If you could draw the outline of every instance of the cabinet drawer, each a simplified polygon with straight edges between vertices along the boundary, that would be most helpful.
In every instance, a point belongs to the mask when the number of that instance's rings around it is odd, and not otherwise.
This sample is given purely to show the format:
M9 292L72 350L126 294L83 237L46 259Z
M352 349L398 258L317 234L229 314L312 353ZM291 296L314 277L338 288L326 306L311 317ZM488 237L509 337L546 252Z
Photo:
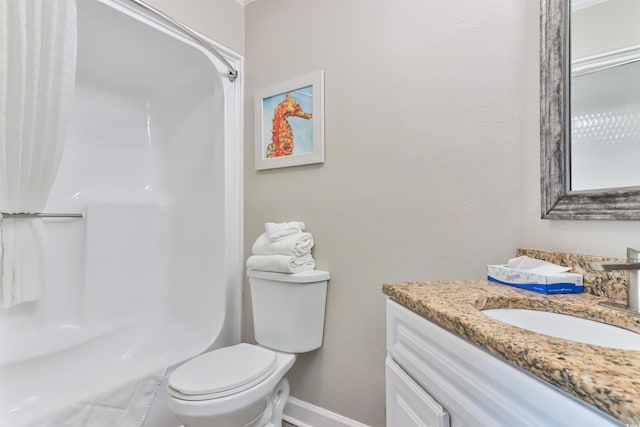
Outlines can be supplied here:
M386 360L386 385L387 427L450 427L449 415L442 406L438 403L416 383L388 356Z

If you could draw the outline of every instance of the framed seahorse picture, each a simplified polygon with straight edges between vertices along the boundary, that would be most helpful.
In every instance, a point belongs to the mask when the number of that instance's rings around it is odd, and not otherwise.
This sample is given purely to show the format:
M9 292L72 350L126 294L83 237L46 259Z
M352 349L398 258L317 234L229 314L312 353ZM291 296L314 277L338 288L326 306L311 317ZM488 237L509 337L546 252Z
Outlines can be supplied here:
M255 94L255 169L259 170L319 163L324 163L324 71L317 71L312 73L260 89Z

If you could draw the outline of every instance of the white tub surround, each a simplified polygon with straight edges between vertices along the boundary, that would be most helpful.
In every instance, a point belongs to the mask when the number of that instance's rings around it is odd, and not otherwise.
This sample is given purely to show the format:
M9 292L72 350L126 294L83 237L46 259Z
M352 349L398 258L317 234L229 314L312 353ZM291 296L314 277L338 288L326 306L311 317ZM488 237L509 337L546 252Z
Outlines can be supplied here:
M76 87L68 134L59 170L44 211L84 213L84 219L44 219L43 245L48 274L46 291L37 301L0 312L0 421L10 426L46 425L56 413L74 407L84 412L82 402L92 402L114 390L161 373L208 349L239 342L240 294L243 265L241 242L242 206L241 79L230 83L226 66L195 42L121 1L111 0L78 0L78 38ZM158 427L170 418L162 384L150 410L146 425ZM242 58L209 39L237 69L242 67Z

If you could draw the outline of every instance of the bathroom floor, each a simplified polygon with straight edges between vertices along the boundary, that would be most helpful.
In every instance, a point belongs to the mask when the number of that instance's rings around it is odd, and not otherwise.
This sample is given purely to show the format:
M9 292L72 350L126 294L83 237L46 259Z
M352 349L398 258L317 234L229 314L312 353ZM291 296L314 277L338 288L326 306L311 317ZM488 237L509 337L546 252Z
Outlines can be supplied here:
M282 426L283 427L296 427L296 426L285 421L283 421Z

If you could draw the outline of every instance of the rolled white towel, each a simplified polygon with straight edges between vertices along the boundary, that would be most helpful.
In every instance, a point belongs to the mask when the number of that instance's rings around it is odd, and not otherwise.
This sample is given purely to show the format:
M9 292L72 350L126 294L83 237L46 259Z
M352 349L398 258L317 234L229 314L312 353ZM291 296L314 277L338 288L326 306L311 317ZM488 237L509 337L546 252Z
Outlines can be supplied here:
M272 241L277 241L293 234L300 233L305 229L305 223L297 221L291 221L293 222L273 223L265 223L265 230L267 234Z
M299 257L309 254L314 245L314 240L311 233L305 232L296 233L276 241L272 241L266 232L257 238L252 247L252 251L254 255L287 255Z
M300 257L281 255L254 255L248 258L247 263L247 268L254 270L267 271L285 273L297 273L312 270L315 268L315 261L312 256L310 254Z

